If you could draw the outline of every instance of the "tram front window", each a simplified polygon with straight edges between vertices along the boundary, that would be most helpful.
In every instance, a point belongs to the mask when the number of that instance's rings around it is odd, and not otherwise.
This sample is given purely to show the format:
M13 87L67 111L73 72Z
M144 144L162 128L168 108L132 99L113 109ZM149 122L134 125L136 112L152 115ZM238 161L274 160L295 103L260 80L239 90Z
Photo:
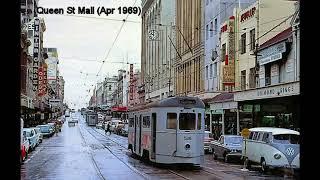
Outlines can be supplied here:
M180 113L179 118L179 129L182 130L195 130L196 120L196 118L195 113Z

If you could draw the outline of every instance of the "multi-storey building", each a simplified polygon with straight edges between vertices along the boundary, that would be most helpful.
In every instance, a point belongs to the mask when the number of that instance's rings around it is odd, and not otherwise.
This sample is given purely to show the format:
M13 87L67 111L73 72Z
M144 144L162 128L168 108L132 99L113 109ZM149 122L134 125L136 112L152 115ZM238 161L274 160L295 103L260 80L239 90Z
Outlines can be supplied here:
M297 51L292 43L295 36L291 28L294 15L298 14L298 9L294 8L294 2L290 1L260 0L243 9L235 9L233 15L221 25L221 43L220 43L222 62L220 68L222 69L220 75L222 79L222 83L220 87L230 91L230 85L234 86L235 92L228 93L224 93L213 98L210 104L211 111L219 112L217 116L219 126L223 126L220 130L222 134L239 134L242 129L245 128L264 126L272 126L291 128L297 128L298 110L299 89L298 68L299 62L298 58L293 58Z
M202 0L184 1L186 0L176 0L176 26L175 31L176 37L176 45L177 53L175 60L173 64L175 69L174 77L175 79L175 94L179 96L184 95L196 95L204 92L204 75L203 71L204 63L204 31L201 30L204 23L204 6Z
M105 78L104 85L103 83L104 89L104 101L103 103L106 110L110 110L113 105L113 99L112 94L116 91L117 87L118 77L116 76L114 76L109 78L110 77Z
M173 94L174 81L173 80L174 66L173 62L176 53L174 49L175 43L175 9L176 5L175 1L169 0L142 0L142 37L141 60L141 72L142 84L140 92L145 90L146 94L145 98L149 100L159 100Z
M241 8L245 8L251 4L253 4L255 0L242 0L238 2L234 2L234 0L204 0L205 5L204 27L201 29L205 32L204 36L205 48L205 70L203 70L205 82L205 91L208 92L226 91L234 89L230 82L225 86L222 78L220 75L221 68L221 63L223 63L225 56L223 56L221 50L225 50L227 48L221 48L220 46L222 39L220 32L220 26L222 24L230 17L233 15L234 8L241 6ZM222 31L226 30L221 30Z
M39 0L22 0L21 3L21 19L22 23L27 23L31 21L35 16L36 18L38 14L36 10L37 9Z

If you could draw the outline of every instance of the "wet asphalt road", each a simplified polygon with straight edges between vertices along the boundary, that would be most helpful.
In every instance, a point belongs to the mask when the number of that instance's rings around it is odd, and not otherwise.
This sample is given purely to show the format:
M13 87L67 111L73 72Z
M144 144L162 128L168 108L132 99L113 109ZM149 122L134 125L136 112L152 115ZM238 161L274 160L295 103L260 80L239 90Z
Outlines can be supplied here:
M86 126L80 114L80 113L73 115L79 120L79 124L73 127L69 127L67 121L64 124L61 132L48 139L44 139L42 143L30 154L28 158L21 167L21 180L46 179L86 180L121 179L295 179L289 178L282 174L270 175L263 175L257 170L246 172L241 171L242 166L238 163L226 163L219 161L213 160L212 155L206 155L205 159L205 163L201 169L191 169L187 170L174 167L159 167L154 165L146 164L135 158L133 158L127 149L127 138L113 134L110 136L105 135L103 130L98 129Z

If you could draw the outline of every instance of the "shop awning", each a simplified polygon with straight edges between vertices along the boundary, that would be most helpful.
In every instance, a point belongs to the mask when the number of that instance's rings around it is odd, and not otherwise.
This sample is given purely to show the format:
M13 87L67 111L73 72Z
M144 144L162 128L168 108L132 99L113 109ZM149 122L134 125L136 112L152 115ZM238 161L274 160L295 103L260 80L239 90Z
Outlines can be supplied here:
M222 93L212 98L208 103L210 104L218 102L221 102L234 101L234 94L232 93Z
M213 99L209 102L210 106L210 109L213 110L231 109L236 109L238 105L238 103L234 101L234 94L232 93L222 93L212 98Z
M259 46L259 51L266 48L278 43L287 39L291 36L292 36L292 27L290 27L285 30L281 32L275 36L270 39Z
M128 108L125 106L121 107L112 107L111 111L116 112L124 112L128 111Z

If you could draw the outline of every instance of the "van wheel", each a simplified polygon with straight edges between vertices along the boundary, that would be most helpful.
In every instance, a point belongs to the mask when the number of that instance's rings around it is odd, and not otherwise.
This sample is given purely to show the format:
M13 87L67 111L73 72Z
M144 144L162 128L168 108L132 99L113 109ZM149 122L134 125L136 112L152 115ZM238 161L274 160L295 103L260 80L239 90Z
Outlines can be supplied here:
M247 158L249 157L245 157L244 162L245 168L247 169L251 168L251 163L249 159Z
M260 163L262 172L265 173L268 169L268 167L264 158L261 158L261 162Z
M227 157L226 153L224 153L224 162L227 163L229 162L228 155Z

